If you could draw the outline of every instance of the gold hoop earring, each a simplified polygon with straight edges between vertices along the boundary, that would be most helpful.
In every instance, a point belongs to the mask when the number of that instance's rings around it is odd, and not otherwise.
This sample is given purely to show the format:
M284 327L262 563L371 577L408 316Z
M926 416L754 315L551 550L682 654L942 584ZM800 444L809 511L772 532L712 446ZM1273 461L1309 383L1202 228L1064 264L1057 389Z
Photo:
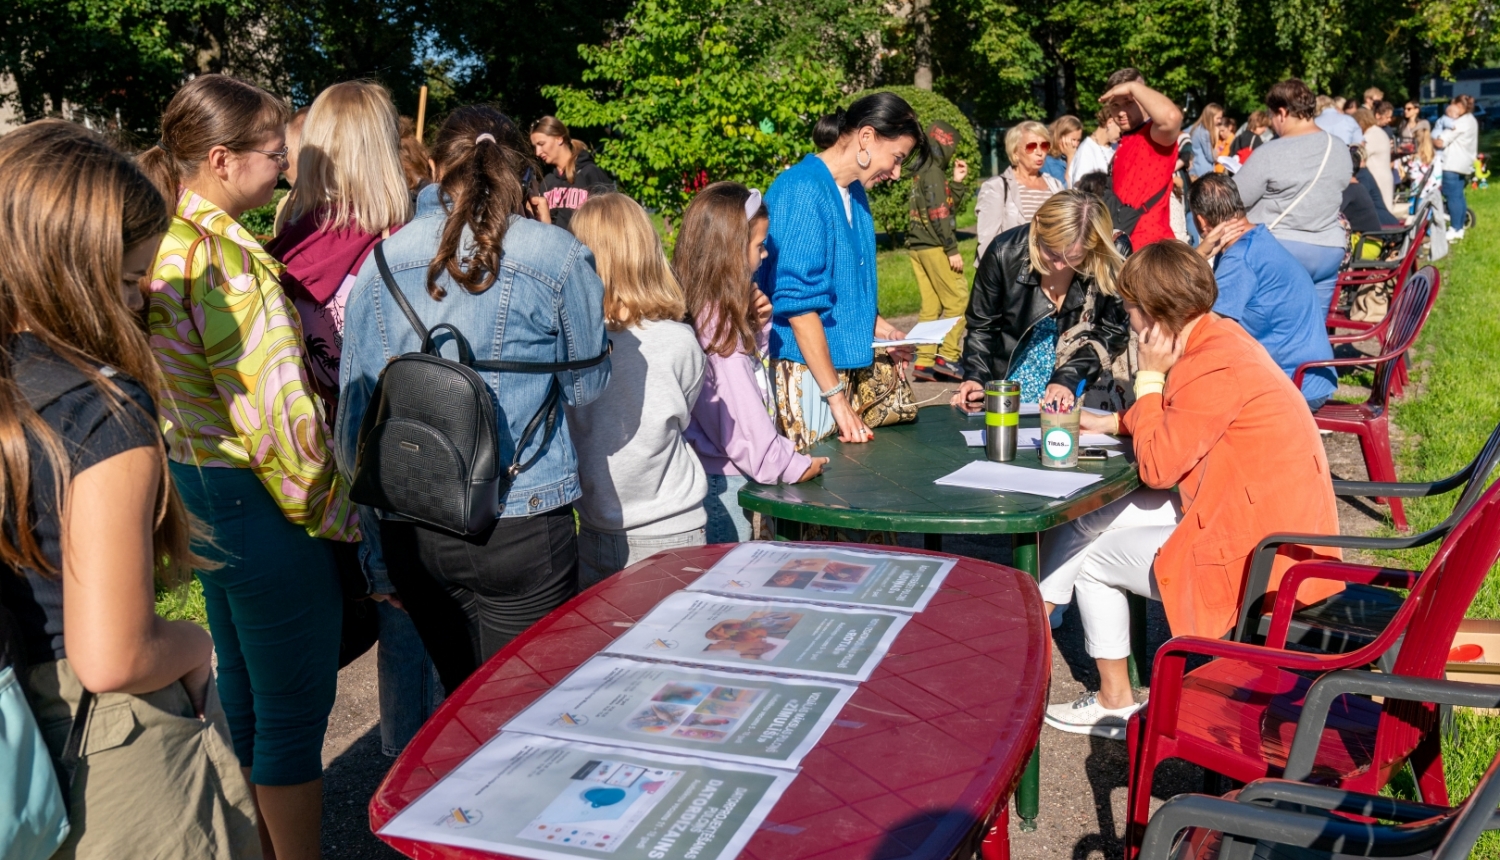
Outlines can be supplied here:
M871 163L870 155L867 149L862 148L856 155L856 159L858 166L862 169L867 169ZM862 152L865 156L864 160L860 160L859 156Z

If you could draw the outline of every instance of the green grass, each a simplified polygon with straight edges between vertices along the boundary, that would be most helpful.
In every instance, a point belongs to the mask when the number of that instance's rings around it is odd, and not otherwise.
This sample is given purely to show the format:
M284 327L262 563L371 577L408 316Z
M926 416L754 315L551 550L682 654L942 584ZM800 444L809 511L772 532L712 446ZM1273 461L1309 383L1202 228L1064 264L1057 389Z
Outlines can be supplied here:
M1398 473L1403 481L1432 480L1458 470L1476 454L1500 418L1500 297L1495 274L1500 271L1500 191L1499 187L1468 192L1467 198L1477 217L1476 227L1437 264L1442 276L1439 298L1416 346L1413 376L1417 393L1394 405L1393 419L1406 438L1397 453ZM1467 797L1500 747L1500 718L1460 710L1452 736L1444 741L1444 758L1451 800L1456 803ZM1435 525L1450 512L1455 497L1451 494L1439 498L1406 500L1406 511L1414 532ZM1469 617L1500 618L1500 570L1492 570L1467 612ZM1431 558L1436 546L1384 554L1383 562L1418 570ZM1485 834L1471 857L1500 859L1500 833ZM1484 145L1492 154L1500 147L1500 133L1485 134ZM1411 797L1409 778L1392 787Z
M156 613L169 620L191 620L207 628L206 608L201 584L196 577L189 582L175 589L170 589L158 586L156 590Z

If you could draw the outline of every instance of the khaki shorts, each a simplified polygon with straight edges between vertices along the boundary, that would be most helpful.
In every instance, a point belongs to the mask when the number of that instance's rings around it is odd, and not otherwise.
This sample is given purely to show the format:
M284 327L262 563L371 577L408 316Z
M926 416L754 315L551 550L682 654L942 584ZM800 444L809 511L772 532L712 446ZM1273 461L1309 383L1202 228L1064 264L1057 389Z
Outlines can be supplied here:
M262 857L253 798L230 746L227 724L215 686L211 683L203 720L196 717L185 687L178 683L145 695L97 693L85 730L79 763L71 788L71 834L52 860L111 860L199 858L249 860ZM62 659L30 668L27 685L39 725L55 760L62 754L83 688L67 661Z

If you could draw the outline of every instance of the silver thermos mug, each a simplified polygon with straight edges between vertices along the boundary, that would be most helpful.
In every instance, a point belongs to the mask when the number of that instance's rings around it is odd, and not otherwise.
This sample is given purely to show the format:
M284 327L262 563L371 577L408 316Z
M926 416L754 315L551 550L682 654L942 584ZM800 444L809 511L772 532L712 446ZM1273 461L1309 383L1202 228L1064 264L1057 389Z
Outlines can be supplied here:
M999 462L1007 462L1015 460L1020 407L1020 383L1012 380L989 381L985 386L985 447L987 460Z

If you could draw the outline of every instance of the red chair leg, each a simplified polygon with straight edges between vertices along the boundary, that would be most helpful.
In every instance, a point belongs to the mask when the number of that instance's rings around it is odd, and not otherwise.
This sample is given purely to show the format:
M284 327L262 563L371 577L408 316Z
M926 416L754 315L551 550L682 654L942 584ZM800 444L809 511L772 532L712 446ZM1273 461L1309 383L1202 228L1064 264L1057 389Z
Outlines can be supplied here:
M1370 479L1374 482L1393 482L1397 481L1389 437L1388 415L1383 415L1364 426L1358 434ZM1393 497L1379 499L1389 506L1395 528L1404 533L1408 528L1401 499Z
M1441 753L1441 731L1435 724L1412 752L1409 761L1417 777L1422 802L1436 805L1449 806L1445 774Z
M1147 719L1138 712L1130 721L1127 731L1130 776L1127 799L1125 845L1125 860L1137 860L1150 816L1150 802L1155 769L1158 762L1156 756L1157 748L1156 737L1150 730Z

